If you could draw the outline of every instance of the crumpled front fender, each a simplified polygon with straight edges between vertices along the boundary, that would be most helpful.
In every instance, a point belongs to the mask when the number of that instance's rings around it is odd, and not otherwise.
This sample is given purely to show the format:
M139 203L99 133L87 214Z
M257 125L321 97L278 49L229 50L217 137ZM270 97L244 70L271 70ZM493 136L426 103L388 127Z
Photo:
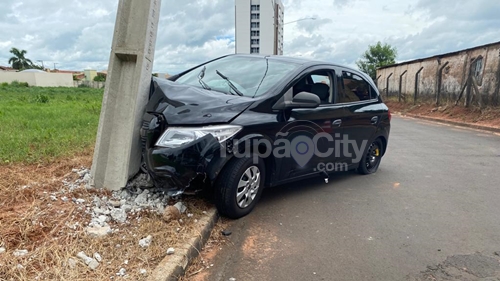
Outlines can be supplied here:
M223 148L218 141L211 135L207 135L203 137L178 148L169 148L155 147L147 149L145 160L150 174L156 186L166 188L170 195L179 195L187 189L198 188L191 185L197 180L214 180L226 162L227 159L221 156L220 152Z

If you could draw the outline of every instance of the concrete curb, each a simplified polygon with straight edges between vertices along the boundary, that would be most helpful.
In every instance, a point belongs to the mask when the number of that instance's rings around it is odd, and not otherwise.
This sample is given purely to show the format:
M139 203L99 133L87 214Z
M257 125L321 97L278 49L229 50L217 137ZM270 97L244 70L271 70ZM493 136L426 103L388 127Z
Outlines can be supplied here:
M200 226L200 234L196 237L189 240L184 247L175 249L175 254L166 256L159 264L148 278L147 281L172 281L177 280L182 276L183 276L187 267L192 261L192 260L198 256L201 249L208 239L219 217L219 216L215 208L211 208L207 213L206 217L200 219L198 223Z
M500 133L500 128L491 127L480 125L468 123L459 122L459 121L444 120L436 118L412 114L408 114L408 113L404 114L400 112L396 112L396 114L413 118L440 123L457 126L487 131L496 133Z

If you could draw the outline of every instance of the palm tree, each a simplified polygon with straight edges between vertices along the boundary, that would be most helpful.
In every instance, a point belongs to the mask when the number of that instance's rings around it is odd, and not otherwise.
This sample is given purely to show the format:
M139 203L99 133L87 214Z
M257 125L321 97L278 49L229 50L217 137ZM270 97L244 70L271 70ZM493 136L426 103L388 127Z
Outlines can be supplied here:
M9 59L9 64L11 64L13 68L18 70L29 69L33 67L33 64L31 60L25 57L28 51L24 50L20 50L16 48L12 48L10 51L14 56Z

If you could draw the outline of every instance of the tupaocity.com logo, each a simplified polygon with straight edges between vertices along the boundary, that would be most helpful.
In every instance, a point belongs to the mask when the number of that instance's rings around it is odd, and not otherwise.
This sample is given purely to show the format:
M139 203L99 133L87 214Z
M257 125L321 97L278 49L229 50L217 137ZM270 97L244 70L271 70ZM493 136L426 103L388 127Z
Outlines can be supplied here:
M232 140L232 146L239 148L233 150L234 156L239 158L250 157L254 157L254 163L257 163L259 158L266 158L272 156L278 159L285 158L293 158L296 163L301 167L305 167L310 161L315 156L326 161L320 161L315 170L328 172L347 170L347 163L328 163L327 160L335 159L352 159L352 163L359 163L362 157L368 141L364 140L359 144L354 140L350 139L348 135L337 133L329 133L325 131L315 123L308 121L296 121L288 124L279 131L273 141L264 138L256 139L248 139L243 141L236 139ZM226 157L227 149L221 149L221 157Z

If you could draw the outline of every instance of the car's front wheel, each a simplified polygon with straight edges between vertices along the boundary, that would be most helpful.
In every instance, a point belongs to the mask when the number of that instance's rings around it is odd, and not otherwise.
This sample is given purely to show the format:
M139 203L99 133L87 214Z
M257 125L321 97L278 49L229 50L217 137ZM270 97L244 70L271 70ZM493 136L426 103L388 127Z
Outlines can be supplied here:
M234 158L229 162L218 177L215 187L216 194L215 201L219 213L227 217L234 219L240 218L250 213L255 206L261 195L264 183L265 169L262 159L258 158L258 163L253 162L253 157L249 158Z
M358 168L358 172L363 175L372 174L377 171L380 164L383 153L384 148L382 143L380 139L376 139L376 140L372 142L365 152Z

